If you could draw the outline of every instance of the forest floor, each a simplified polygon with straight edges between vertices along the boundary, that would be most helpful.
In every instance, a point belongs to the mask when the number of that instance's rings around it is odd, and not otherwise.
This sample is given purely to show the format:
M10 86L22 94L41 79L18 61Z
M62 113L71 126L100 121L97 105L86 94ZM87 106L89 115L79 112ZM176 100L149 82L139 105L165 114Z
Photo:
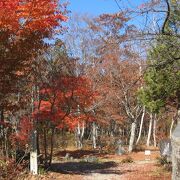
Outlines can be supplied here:
M157 180L171 180L171 173L162 166L157 163L157 157L159 157L159 152L156 150L151 150L151 157L145 157L144 151L136 152L126 155L114 155L103 153L98 153L97 151L83 150L73 150L69 151L61 151L57 152L51 168L48 172L43 174L36 177L30 177L25 179L30 180L35 180L39 179L46 180ZM68 152L69 157L66 158ZM132 160L134 161L129 163L127 163ZM124 163L121 162L124 161Z

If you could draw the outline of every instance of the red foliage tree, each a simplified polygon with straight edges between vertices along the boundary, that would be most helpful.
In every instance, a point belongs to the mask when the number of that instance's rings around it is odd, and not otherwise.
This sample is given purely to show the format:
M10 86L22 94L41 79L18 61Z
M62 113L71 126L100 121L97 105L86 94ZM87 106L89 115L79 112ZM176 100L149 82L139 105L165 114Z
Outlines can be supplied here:
M12 115L18 108L25 91L27 88L31 89L32 81L33 81L32 74L32 67L33 63L36 58L40 53L42 49L46 47L44 40L44 38L52 38L55 33L62 29L61 22L67 19L63 14L65 14L61 10L58 0L1 0L0 3L0 68L0 112L1 110L0 120L2 123L9 120ZM3 137L2 142L4 143L3 147L6 147L7 138ZM1 133L4 134L5 129L1 128ZM30 104L29 99L26 99L26 104ZM26 80L27 83L22 83L21 81L25 82ZM24 85L22 84L26 84L26 88ZM17 122L19 118L18 116Z
M92 91L92 88L91 83L87 78L83 77L62 77L57 80L55 86L50 88L51 89L44 89L44 87L41 91L41 95L42 99L40 102L35 102L36 106L36 109L34 113L34 117L38 119L40 121L48 120L52 122L55 127L60 128L64 127L64 126L70 129L74 129L76 127L77 123L82 121L83 120L90 120L93 118L90 114L86 113L86 109L92 104L94 99L96 95L96 93Z

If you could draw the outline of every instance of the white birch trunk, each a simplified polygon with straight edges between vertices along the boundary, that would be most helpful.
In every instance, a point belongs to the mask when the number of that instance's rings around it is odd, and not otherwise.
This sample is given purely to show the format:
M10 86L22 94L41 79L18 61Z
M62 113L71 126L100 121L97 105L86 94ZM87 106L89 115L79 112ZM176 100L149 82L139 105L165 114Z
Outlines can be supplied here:
M172 132L175 121L173 116L170 128L170 133L169 131L170 135L170 139L172 136Z
M156 115L155 113L154 120L153 129L153 133L154 147L158 146L157 145L156 138L156 128L157 120Z
M131 133L130 137L129 144L128 152L132 152L134 144L135 136L136 126L136 122L133 122L131 125Z
M96 124L97 123L93 122L92 127L92 136L93 148L96 149L97 147L96 139L97 137L97 131Z
M82 141L83 141L84 134L85 130L85 125L83 120L82 125L82 127L80 127L80 125L79 121L76 129L76 145L78 149L82 149L83 145Z
M145 107L143 107L143 113L142 113L140 127L138 137L136 143L137 144L138 144L141 137L142 132L142 128L144 120L145 111Z
M152 129L153 117L152 112L150 115L149 129L148 134L147 141L146 145L149 146L150 145L150 141Z
M81 137L80 135L81 138L81 142L84 136L85 128L85 124L83 120L82 125L81 132Z
M83 145L83 143L82 143L84 135L85 127L84 120L82 123L82 127L80 127L80 125L79 121L76 129L76 144L78 149L82 149ZM78 104L77 111L78 116L80 113L80 108Z
M77 140L76 138L77 144L77 148L80 149L81 148L80 137L80 125L78 121L78 123L76 132L76 136Z

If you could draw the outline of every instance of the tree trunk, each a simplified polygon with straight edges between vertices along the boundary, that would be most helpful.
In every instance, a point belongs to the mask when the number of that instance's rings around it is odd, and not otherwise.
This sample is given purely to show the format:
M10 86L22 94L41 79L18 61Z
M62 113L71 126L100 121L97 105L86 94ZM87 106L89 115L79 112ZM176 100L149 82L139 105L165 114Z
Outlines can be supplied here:
M41 151L40 153L40 148L39 139L40 141L39 132L38 126L39 122L39 120L37 117L36 121L36 125L37 135L37 140L36 138L37 144L37 154L40 155ZM40 109L41 104L40 95L40 90L38 89L40 89L37 85L36 89L37 87L37 94L38 108L38 112Z
M9 156L8 143L8 136L7 138L8 132L8 127L7 127L5 128L4 129L4 143L5 147L4 145L5 150L4 148L5 152L5 156L7 160Z
M144 120L145 111L145 107L143 107L143 113L142 113L140 127L138 137L136 142L136 146L138 144L141 137L142 132L142 128Z
M51 140L50 145L51 145L50 149L50 153L49 166L51 165L52 161L53 154L54 142L54 138L55 130L53 126L51 136L51 138L50 142Z
M172 133L173 128L175 121L173 116L171 123L169 135L170 133L169 137L170 136L171 139Z
M80 135L80 126L78 121L77 132L77 148L80 149L81 149Z
M152 128L153 118L153 114L151 112L150 116L149 129L148 134L147 141L146 145L149 146L150 145L150 141Z
M46 132L46 128L45 126L43 131L44 135L44 159L45 157L44 165L47 166L47 139Z
M81 142L82 143L85 131L85 122L83 120L82 125L80 138Z
M96 130L97 132L96 128L97 130L96 124L94 121L92 124L92 137L93 147L95 150L97 146L96 141L97 137L97 133Z
M2 147L1 149L3 150L1 152L3 157L5 154L5 137L4 126L2 125L1 127L0 125L1 131L0 133L2 138L1 137ZM4 121L4 109L5 108L1 107L1 115L0 120L2 123L3 125Z
M39 132L37 130L37 141L36 139L37 143L37 153L39 156L41 152L40 152L39 139Z
M82 149L83 145L82 140L83 142L84 132L85 126L83 121L82 128L80 126L79 121L76 129L76 145L78 149Z
M131 125L131 132L130 136L129 145L128 152L132 152L134 147L133 148L134 144L135 136L136 126L136 122L134 121Z
M156 138L156 128L157 120L156 115L155 113L154 120L153 129L153 133L154 147L158 146L157 145Z

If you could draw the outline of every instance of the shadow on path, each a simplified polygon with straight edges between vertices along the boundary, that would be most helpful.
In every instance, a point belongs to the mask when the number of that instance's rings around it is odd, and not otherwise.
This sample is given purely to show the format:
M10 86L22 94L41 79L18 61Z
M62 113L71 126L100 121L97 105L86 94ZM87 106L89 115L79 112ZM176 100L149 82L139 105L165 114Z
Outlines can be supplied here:
M116 163L111 161L111 162L98 163L84 162L72 162L54 163L52 164L50 169L48 169L52 172L57 172L63 174L77 174L81 175L91 173L109 174L119 174L117 175L123 174L118 170L111 169L111 168L119 166Z
M76 151L72 150L74 151L67 150L63 150L65 151L60 151L55 154L56 157L65 157L65 156L67 153L74 158L80 159L81 158L88 155L99 156L103 155L101 156L103 156L107 153L98 154L100 153L96 150L74 150Z

